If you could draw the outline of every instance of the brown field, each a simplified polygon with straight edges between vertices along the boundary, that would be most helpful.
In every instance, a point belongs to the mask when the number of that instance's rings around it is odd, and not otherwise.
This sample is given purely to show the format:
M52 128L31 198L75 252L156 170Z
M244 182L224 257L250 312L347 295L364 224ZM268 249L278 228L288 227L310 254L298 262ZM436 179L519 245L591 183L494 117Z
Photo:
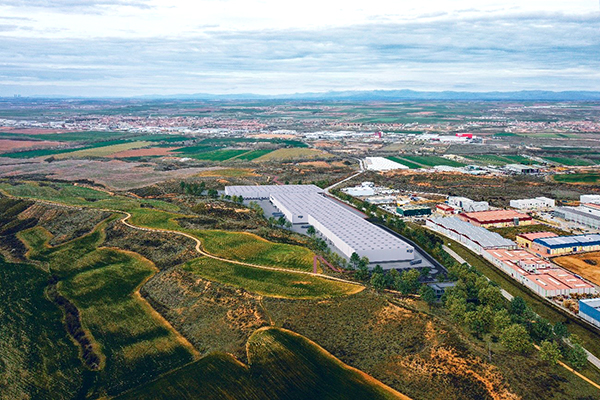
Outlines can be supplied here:
M54 129L32 128L19 128L0 126L0 132L8 132L17 134L32 135L54 134L59 133L64 133L69 131L65 130Z
M62 160L49 163L40 161L36 162L15 160L0 157L0 177L16 177L33 173L42 175L51 178L70 180L88 179L111 188L127 190L146 186L173 179L182 179L209 170L208 168L192 168L164 171L156 171L152 165L147 163L131 162L126 162L115 159L109 161L89 160Z
M170 152L174 150L180 149L180 147L175 147L165 148L153 147L155 148L138 149L134 149L118 152L108 156L110 158L123 158L132 157L155 156L165 156L172 155Z
M559 265L577 274L598 285L600 285L600 252L592 252L588 253L553 258L553 261Z
M235 177L256 176L260 176L255 173L253 169L241 168L216 168L214 169L206 170L199 173L197 176L202 177Z
M57 146L62 144L61 142L51 141L42 141L22 140L4 139L0 139L0 152L8 152L17 149L36 148L40 148Z
M319 168L331 168L332 166L331 164L324 161L313 161L311 162L303 162L298 164L298 165L305 166L309 166Z

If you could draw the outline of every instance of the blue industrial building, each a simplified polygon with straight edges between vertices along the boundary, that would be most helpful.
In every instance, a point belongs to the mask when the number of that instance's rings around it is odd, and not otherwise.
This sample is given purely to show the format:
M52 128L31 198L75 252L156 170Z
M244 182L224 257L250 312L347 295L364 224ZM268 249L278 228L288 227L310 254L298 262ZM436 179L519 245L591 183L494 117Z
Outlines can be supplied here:
M586 320L595 326L600 327L600 297L595 299L579 300L579 316Z

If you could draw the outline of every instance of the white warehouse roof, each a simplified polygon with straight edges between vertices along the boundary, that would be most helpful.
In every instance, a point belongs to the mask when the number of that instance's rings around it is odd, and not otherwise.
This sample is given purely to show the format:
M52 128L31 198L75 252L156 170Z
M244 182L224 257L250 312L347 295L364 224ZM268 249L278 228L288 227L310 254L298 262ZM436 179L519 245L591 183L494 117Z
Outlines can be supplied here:
M337 202L322 195L322 190L313 185L272 185L270 186L248 186L243 189L239 186L226 187L226 193L232 195L241 195L247 198L260 198L255 196L267 192L270 192L269 198L286 216L292 223L308 223L312 225L346 255L350 256L353 252L369 258L371 262L382 262L406 260L414 260L414 248L397 237L369 222ZM260 188L255 193L252 188Z
M430 221L448 230L452 230L458 234L466 237L480 245L482 248L507 247L515 246L514 242L501 236L498 233L492 232L482 227L478 227L471 224L456 217L438 217L436 218L430 218Z
M404 165L394 161L388 159L383 157L365 157L365 163L366 169L370 170L379 171L385 171L399 169L408 169L408 167Z

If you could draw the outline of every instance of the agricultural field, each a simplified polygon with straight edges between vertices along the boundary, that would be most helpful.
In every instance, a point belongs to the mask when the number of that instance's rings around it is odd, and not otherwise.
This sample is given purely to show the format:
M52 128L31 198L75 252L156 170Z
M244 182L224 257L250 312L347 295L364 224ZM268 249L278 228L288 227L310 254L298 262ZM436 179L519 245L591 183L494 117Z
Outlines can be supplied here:
M234 158L237 159L247 161L251 161L270 153L274 150L271 149L263 149L259 150L253 150L236 157Z
M424 168L442 165L454 167L461 167L465 165L465 164L452 160L437 156L421 156L407 155L403 155L398 157L399 163L411 162L409 163L420 165L419 169L420 168ZM409 165L406 165L411 168L413 168Z
M216 161L225 161L243 154L248 152L248 150L238 149L229 149L225 150L219 150L204 152L194 155L189 156L197 160Z
M333 156L320 150L305 148L283 148L271 152L255 159L256 162L279 161L306 160L304 159L321 159L330 158Z
M255 332L248 341L248 353L249 365L245 365L226 354L215 354L167 375L157 381L120 396L116 400L127 400L131 399L164 400L171 399L175 396L181 400L220 399L224 398L256 400L271 399L388 399L409 400L407 397L373 379L369 376L344 364L313 342L292 332L277 328L265 328Z
M518 155L497 155L485 154L483 155L464 155L464 157L472 161L477 164L483 165L502 166L509 164L518 164L531 165L536 163L536 162L526 157Z
M600 285L600 252L592 252L588 253L557 257L552 259L552 261L568 270L573 272L583 277L597 285Z
M539 224L532 225L526 225L510 227L494 228L487 228L490 230L495 232L508 239L512 240L516 240L516 235L524 233L539 232L551 232L555 233L560 236L570 235L571 233L552 226Z
M112 158L127 158L134 159L132 158L150 157L167 156L171 156L175 155L172 152L179 149L181 147L152 147L146 148L133 149L121 151L116 152L107 156L107 157Z
M27 159L31 158L51 156L56 157L59 155L63 155L76 152L83 152L87 150L92 151L97 148L105 147L123 144L132 143L125 140L110 140L108 141L102 141L84 145L79 147L46 149L29 150L23 151L18 151L2 154L2 157L17 158L23 158Z
M557 182L564 183L572 184L591 185L595 185L600 184L600 173L588 172L590 173L583 173L561 174L553 175L552 179Z
M241 288L247 291L269 297L280 297L296 299L302 299L327 298L354 294L362 290L363 286L328 280L308 275L289 272L260 269L226 262L206 257L202 257L184 264L182 269L206 279Z
M548 161L554 163L567 166L590 166L596 163L584 159L572 157L555 157L543 156L543 159Z
M14 150L20 149L35 148L54 147L62 144L61 142L53 141L46 141L18 140L4 139L0 139L0 154L10 152Z
M385 158L398 163L399 163L408 167L411 169L416 169L425 168L423 165L410 161L406 159L393 156L389 156Z
M106 146L90 148L67 153L58 154L54 156L55 159L74 158L97 157L107 157L120 152L142 148L152 144L151 142L135 141L137 142L132 142L122 143Z

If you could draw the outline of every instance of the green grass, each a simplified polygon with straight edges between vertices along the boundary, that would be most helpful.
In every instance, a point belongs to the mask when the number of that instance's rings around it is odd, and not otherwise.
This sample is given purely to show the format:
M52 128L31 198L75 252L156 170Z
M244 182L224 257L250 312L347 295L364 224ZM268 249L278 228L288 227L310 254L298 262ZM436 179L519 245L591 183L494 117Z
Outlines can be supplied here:
M465 165L465 164L452 160L437 156L422 156L404 155L398 159L412 162L416 164L421 164L427 167L431 167L441 165L449 166L454 167L461 167Z
M587 166L594 165L594 163L590 161L582 159L570 157L547 157L545 156L542 158L553 163L555 163L567 166Z
M43 295L48 282L49 275L29 264L10 264L0 257L0 313L2 320L0 327L0 399L44 399L51 393L53 399L70 399L75 398L86 374L79 360L77 350L68 336L62 323L63 313Z
M137 141L131 142L122 143L99 147L95 147L89 148L67 153L59 154L54 157L57 159L71 158L94 157L104 157L109 156L115 153L128 150L142 148L152 144L152 142L144 141Z
M420 165L408 160L392 156L388 157L386 157L390 160L404 165L410 168L411 169L417 169L424 168L424 166Z
M472 160L477 163L488 165L501 166L512 163L512 161L504 157L496 155L472 155L470 156L464 156L468 159Z
M151 400L168 400L176 398L181 400L242 399L248 400L309 399L407 399L398 393L368 376L347 366L315 344L302 336L277 328L260 329L252 335L248 342L249 367L240 363L230 356L225 354L212 355L169 374L154 382L119 397L118 400L140 399Z
M248 152L248 150L234 149L228 150L218 150L200 153L201 154L192 155L191 157L199 160L218 161L225 161L229 159L240 155Z
M191 349L181 343L176 333L155 316L152 308L135 293L142 284L155 273L156 269L152 263L138 255L108 248L99 248L104 240L105 221L91 233L56 247L50 247L42 240L50 238L40 227L21 232L20 237L31 250L29 257L46 265L51 274L59 278L58 290L76 306L79 311L83 328L88 332L95 352L99 354L102 362L96 378L101 392L105 389L113 395L139 384L152 377L193 360Z
M553 178L554 181L562 183L583 184L600 184L600 173L575 173L573 174L562 174L554 175Z
M259 150L254 150L241 155L235 158L236 159L240 160L251 161L255 159L265 155L268 154L274 150L271 149L263 149Z
M271 242L252 234L241 232L232 232L217 230L204 230L200 231L189 231L202 241L204 249L210 253L225 258L254 264L301 270L312 271L312 266L314 253L303 247L287 244Z
M280 297L300 299L327 298L352 294L362 290L361 286L322 279L308 275L266 270L234 264L206 257L202 257L191 261L183 265L183 269L206 279L241 288L251 292L270 297Z

